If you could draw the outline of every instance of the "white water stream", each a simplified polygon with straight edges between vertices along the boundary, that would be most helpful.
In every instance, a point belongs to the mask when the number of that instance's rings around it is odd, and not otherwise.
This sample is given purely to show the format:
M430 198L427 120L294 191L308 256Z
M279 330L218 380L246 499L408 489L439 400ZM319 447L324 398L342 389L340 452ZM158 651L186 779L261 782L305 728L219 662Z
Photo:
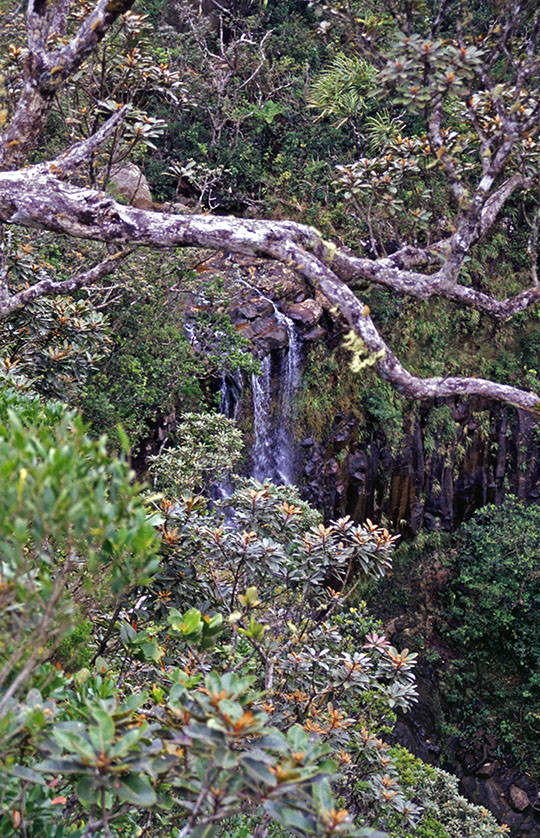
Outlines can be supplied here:
M277 484L294 484L296 459L292 435L292 407L300 376L302 342L293 320L282 313L273 301L247 283L243 283L272 305L275 318L286 329L288 338L288 348L266 355L261 362L261 376L251 375L254 424L254 438L251 476L262 482L266 478ZM235 381L226 375L223 379L221 394L221 411L232 418L237 413L239 401L238 383L236 393L231 392Z

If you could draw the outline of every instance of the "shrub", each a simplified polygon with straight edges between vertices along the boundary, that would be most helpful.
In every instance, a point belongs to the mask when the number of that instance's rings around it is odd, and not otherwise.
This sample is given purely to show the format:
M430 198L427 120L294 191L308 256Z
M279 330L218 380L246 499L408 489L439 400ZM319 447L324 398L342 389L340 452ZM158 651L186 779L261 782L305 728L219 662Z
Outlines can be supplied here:
M470 803L458 792L458 778L436 767L425 764L401 747L393 747L392 752L400 782L406 792L412 799L420 802L423 810L420 820L414 828L406 832L400 827L391 832L391 838L494 838L508 834L508 828L499 826L492 815L484 808Z

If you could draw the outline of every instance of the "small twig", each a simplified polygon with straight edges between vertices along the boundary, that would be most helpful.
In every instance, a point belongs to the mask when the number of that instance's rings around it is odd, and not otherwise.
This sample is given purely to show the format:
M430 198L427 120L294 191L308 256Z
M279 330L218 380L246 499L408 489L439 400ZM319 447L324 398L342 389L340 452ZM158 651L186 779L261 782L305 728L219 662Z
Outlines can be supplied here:
M104 830L104 834L105 838L111 838L110 828L109 827L108 816L106 808L106 791L104 787L101 790L101 802L102 822Z
M531 278L534 285L538 285L538 241L540 221L540 212L537 206L534 211L533 219L531 225L531 230L528 241L527 248L527 252L531 260Z
M119 601L110 619L105 633L96 652L90 662L90 666L94 665L97 659L105 650L109 639L113 631L117 619L120 612L122 603Z

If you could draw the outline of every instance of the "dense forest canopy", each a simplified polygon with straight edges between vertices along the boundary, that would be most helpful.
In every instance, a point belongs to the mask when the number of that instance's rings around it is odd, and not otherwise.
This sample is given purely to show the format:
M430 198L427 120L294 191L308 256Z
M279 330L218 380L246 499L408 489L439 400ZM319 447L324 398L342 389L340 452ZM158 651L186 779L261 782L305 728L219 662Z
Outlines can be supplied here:
M418 402L427 402L417 456L422 484L444 481L480 438L501 483L506 479L507 429L516 414L537 447L535 421L540 407L538 255L539 11L532 2L424 2L424 0L0 0L0 835L26 838L495 838L509 833L485 810L459 795L458 779L395 745L399 723L440 700L438 731L417 737L428 756L451 770L487 768L526 787L495 794L502 823L535 832L539 800L537 509L510 500L485 509L455 533L427 532L400 546L379 506L377 515L306 502L306 484L276 486L247 461L265 448L254 443L257 382L266 377L269 389L258 404L277 423L271 379L282 376L292 355L294 328L305 340L300 382L286 391L295 445L304 448L314 481L324 483L317 442L329 429L341 439L327 460L334 495L356 494L362 477L361 435L370 443L386 483ZM252 416L221 406L229 386L246 395L251 381ZM310 327L295 326L276 339L275 324L298 304ZM401 511L416 504L407 474L393 521L407 533ZM360 475L349 489L339 486L342 461ZM486 404L500 401L498 436L494 439ZM448 757L448 742L459 742L461 767ZM263 320L263 341L257 345L251 323ZM517 733L508 720L520 713L526 731Z
M537 394L479 378L444 376L424 380L408 372L383 339L366 306L353 290L363 281L423 299L438 296L504 320L536 303L539 293L536 272L537 230L537 136L540 114L538 99L538 12L531 6L517 2L482 10L481 16L448 3L431 13L424 4L408 4L371 15L351 6L321 7L322 14L342 16L352 28L353 60L365 63L364 73L372 82L371 96L384 91L410 115L409 123L382 125L373 153L341 167L340 180L347 196L364 207L370 232L369 254L359 255L322 236L316 229L294 222L192 214L187 217L125 206L84 184L84 169L95 168L100 152L120 131L130 105L106 101L114 113L100 125L94 119L82 138L45 162L27 162L60 99L65 113L76 113L79 78L93 50L120 20L129 19L132 2L101 2L90 9L49 2L28 5L26 46L11 44L0 151L0 216L4 224L43 228L72 237L120 245L142 245L158 248L196 246L257 255L280 260L299 272L337 308L351 328L351 347L356 356L366 356L384 378L415 399L458 394L481 394L533 410L540 404ZM491 233L508 206L525 195L532 215L530 241L531 269L522 291L502 300L463 281L464 268L475 247ZM44 294L69 293L111 274L122 251L116 251L95 265L59 283L45 278L21 290L11 289L5 265L2 309L4 316ZM314 101L324 103L323 114L348 110L346 101L336 105L331 99L333 72L315 88ZM126 132L126 139L150 141L159 126L145 115ZM443 188L448 194L443 218L426 208L430 194ZM236 72L223 42L226 36L222 23L222 61L230 63L222 81ZM385 208L394 219L395 239L387 242ZM427 191L414 184L430 172ZM400 230L394 216L407 216L406 230ZM146 76L160 76L160 67L148 67ZM258 43L263 66L264 38ZM179 9L189 15L189 4Z

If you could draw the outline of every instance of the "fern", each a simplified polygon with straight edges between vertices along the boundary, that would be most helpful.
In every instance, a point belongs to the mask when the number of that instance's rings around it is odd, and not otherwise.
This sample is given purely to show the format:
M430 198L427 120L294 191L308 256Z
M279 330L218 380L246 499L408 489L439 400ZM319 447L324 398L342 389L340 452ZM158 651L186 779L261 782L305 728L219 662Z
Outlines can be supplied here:
M339 128L349 120L357 117L365 111L367 100L376 71L374 67L362 58L338 54L327 69L323 70L312 84L308 97L309 106L320 111L320 118L332 118L336 120Z
M373 116L367 117L365 123L366 132L369 139L369 148L371 153L375 154L383 151L389 145L393 143L399 135L405 135L405 123L399 116L395 117L391 117L387 109L383 109L378 113Z

